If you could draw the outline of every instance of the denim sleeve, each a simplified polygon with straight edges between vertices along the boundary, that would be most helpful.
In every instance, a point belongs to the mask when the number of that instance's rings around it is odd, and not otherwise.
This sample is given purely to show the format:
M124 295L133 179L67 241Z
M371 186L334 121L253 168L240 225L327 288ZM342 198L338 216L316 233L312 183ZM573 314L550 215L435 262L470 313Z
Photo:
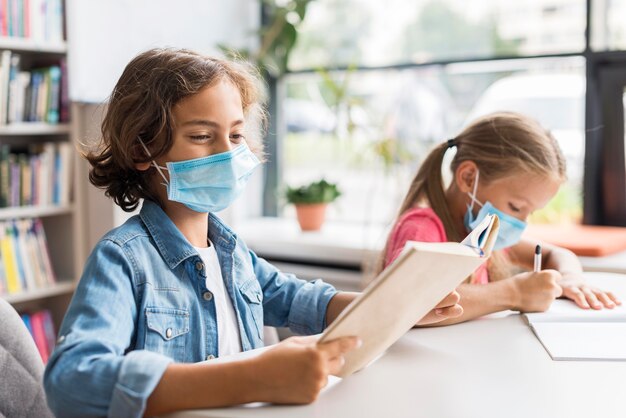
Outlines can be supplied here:
M264 299L263 303L264 313L264 321L266 325L282 327L287 326L295 333L305 335L316 334L322 332L326 326L326 314L328 303L337 292L334 287L320 280L316 280L308 282L302 280L291 274L284 274L265 260L257 256L254 252L250 251L255 274L263 290Z
M85 269L59 332L58 344L47 365L44 376L44 385L49 405L56 416L69 417L107 416L112 417L142 417L148 398L159 382L171 359L162 355L144 350L130 351L137 320L137 309L131 282L134 272L132 259L118 244L104 239L96 247L87 261Z

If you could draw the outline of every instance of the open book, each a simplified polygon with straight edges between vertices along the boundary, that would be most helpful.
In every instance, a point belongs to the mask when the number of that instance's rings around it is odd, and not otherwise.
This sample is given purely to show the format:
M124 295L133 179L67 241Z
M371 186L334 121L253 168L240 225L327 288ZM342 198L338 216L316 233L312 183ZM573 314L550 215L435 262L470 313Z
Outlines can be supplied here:
M363 342L362 346L346 355L346 362L339 377L345 377L364 367L379 356L413 326L481 265L489 257L497 236L499 225L498 217L491 214L460 243L451 242L439 243L408 242L399 257L374 279L370 284L338 317L324 332L319 341L321 343L345 336L358 336Z
M579 308L574 302L564 299L557 299L552 305L548 311L541 313L528 313L523 315L529 325L553 360L587 360L626 361L626 306L624 305L611 309L596 310ZM626 276L608 273L585 273L586 279L591 285L606 291L612 291L622 302L626 304Z

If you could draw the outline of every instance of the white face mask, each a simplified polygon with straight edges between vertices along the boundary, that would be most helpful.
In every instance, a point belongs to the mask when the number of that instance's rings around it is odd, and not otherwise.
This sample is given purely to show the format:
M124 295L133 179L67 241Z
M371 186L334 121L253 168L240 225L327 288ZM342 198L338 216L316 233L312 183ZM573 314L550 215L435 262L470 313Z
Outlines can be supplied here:
M165 182L168 194L168 199L182 203L192 210L199 212L217 212L226 208L238 197L245 187L249 178L260 162L244 142L236 148L230 151L194 159L175 162L167 162L164 168L152 161L152 165L156 168ZM141 139L138 139L149 157L153 157ZM163 172L163 168L169 171L169 182Z

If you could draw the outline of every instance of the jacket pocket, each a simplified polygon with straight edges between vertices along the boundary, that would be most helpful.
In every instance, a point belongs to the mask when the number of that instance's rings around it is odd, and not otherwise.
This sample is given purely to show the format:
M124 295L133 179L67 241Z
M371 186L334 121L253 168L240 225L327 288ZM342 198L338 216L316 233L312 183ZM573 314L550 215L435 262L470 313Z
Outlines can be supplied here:
M177 361L181 362L185 360L185 356L186 336L189 332L189 311L181 309L157 307L147 307L145 311L146 323L146 332L145 349L163 354Z
M252 317L257 333L258 339L263 340L263 328L264 324L263 315L263 295L262 290L256 278L245 282L240 285L239 289L244 299Z

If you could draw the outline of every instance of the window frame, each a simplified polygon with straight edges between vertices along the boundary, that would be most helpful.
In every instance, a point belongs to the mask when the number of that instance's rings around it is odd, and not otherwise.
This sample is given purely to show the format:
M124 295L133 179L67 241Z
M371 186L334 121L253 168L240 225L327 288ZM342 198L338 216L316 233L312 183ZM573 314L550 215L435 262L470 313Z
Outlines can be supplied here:
M523 59L583 57L585 61L586 84L585 103L585 147L583 189L583 224L626 226L626 178L615 178L615 173L626 172L623 106L615 106L615 86L619 84L626 87L626 51L597 51L591 48L592 21L594 16L594 0L586 0L585 49L579 52L554 53L518 56L476 57L431 61L419 63L403 63L379 66L338 66L324 67L329 71L342 71L353 70L357 72L414 69L433 66L443 66L460 63L473 63ZM278 101L284 96L284 77L294 74L311 74L317 72L316 67L298 70L288 70L281 78L267 77L269 114L268 133L266 137L267 151L271 157L265 167L263 199L263 216L277 217L279 208L276 192L282 174L280 145L286 134L286 130ZM619 193L614 192L615 187L619 188Z

